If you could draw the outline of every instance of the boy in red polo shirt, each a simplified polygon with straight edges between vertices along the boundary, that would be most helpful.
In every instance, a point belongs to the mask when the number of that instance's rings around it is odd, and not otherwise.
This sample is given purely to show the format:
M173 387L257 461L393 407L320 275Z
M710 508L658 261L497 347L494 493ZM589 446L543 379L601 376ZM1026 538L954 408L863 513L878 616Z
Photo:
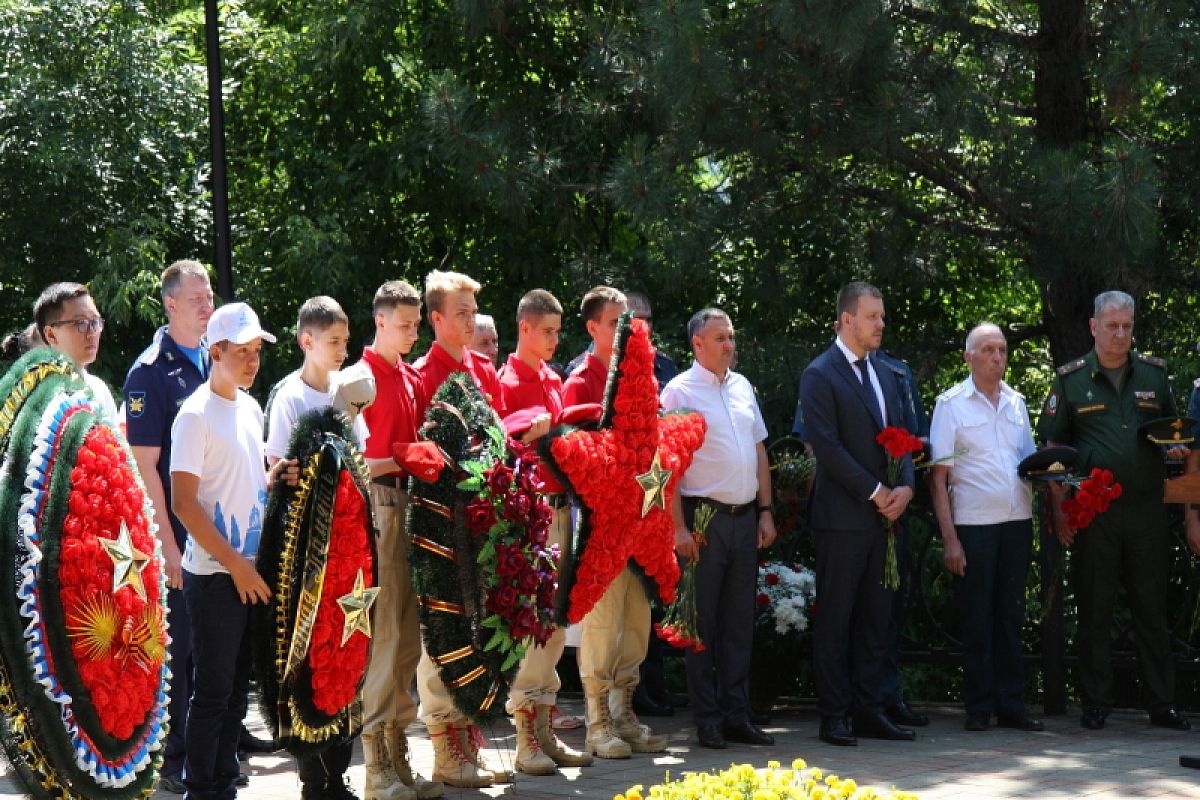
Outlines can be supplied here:
M561 378L545 363L554 356L561 328L562 307L553 295L543 289L535 289L522 297L517 310L518 340L516 352L510 356L500 375L502 405L506 412L505 425L510 434L529 444L544 435L561 420L563 409ZM558 628L543 647L530 647L523 658L510 689L506 710L515 717L518 733L515 765L518 770L531 775L552 775L559 766L586 766L592 763L592 756L569 749L555 735L551 726L551 711L556 702L560 681L555 668L565 648L565 628ZM560 490L546 497L554 511L554 520L549 532L549 543L563 549L571 533L569 506Z
M429 273L425 283L425 300L436 339L429 351L415 362L414 367L420 373L427 404L432 399L441 385L452 372L464 371L469 373L489 404L498 411L502 410L500 396L501 392L496 370L488 358L470 349L474 336L477 308L476 295L482 287L478 282L460 273L436 270ZM420 408L422 419L425 407Z
M640 723L632 707L633 696L640 677L639 668L646 655L650 624L650 602L638 577L626 566L582 622L581 642L578 653L580 674L586 695L587 751L603 758L626 758L631 752L656 753L666 749L666 737L651 733L648 727ZM563 400L569 405L602 402L613 349L617 322L627 307L624 294L610 287L601 286L592 289L583 298L581 312L594 345L593 350L566 381Z
M364 453L371 475L371 497L378 533L379 592L374 617L374 634L364 688L364 720L362 737L367 776L364 800L405 800L439 797L443 791L442 783L426 780L410 768L405 728L416 718L416 707L407 690L414 677L422 650L417 602L407 558L407 534L403 527L407 504L406 479L409 472L425 480L436 479L440 466L426 458L437 451L417 442L418 412L426 406L420 376L403 359L418 338L421 313L418 291L405 281L389 281L380 286L374 298L375 340L364 350L361 364L369 367L376 383L376 400L362 412L369 432Z
M466 371L493 408L502 413L500 384L495 369L488 358L470 350L478 307L475 296L481 287L479 283L460 273L435 270L426 277L425 300L436 339L429 351L415 362L414 366L421 379L423 400L418 409L418 419L423 419L427 406L451 372ZM485 764L479 753L475 737L479 729L456 707L434 663L423 650L417 668L417 680L421 703L421 715L435 744L434 778L452 786L467 788L480 788L511 781L511 771Z

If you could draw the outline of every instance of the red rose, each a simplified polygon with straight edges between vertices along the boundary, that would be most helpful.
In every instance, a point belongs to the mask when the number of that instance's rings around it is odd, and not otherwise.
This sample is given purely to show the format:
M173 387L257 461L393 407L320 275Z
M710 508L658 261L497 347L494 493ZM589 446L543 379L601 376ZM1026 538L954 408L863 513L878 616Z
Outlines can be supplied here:
M781 581L778 575L774 573L767 573L764 579L767 584L772 586L776 585Z
M497 607L496 609L498 613L505 614L509 612L516 606L518 599L518 592L512 585L505 585L496 588L492 593Z
M520 548L504 545L497 545L497 573L503 577L513 578L519 575L528 568L529 562Z
M529 567L517 577L517 584L521 591L527 594L531 594L536 592L541 582L537 571Z
M528 493L521 491L507 497L504 503L504 514L505 518L515 523L522 524L526 521L530 512L532 504L531 497Z
M477 498L466 506L466 518L468 529L477 534L483 534L489 531L492 526L496 521L495 509L491 501L483 498Z
M760 608L765 607L769 604L770 600L769 596L764 593L759 593L756 598L756 603Z
M484 476L491 492L495 495L502 495L506 493L512 485L513 475L512 469L498 462L492 469L484 472Z

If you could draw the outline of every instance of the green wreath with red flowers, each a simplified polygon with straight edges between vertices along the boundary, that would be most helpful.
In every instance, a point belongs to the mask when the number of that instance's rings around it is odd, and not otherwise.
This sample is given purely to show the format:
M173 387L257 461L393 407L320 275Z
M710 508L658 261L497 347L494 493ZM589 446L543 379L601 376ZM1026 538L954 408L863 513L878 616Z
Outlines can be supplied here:
M553 603L556 590L556 550L546 544L552 513L539 492L535 456L504 437L498 417L466 373L452 373L436 393L421 433L440 447L447 463L436 482L411 481L407 530L411 541L410 558L426 650L461 712L477 720L502 714L512 676L527 647L543 645L553 632Z
M10 576L9 589L0 593L0 742L18 780L29 796L40 799L98 797L120 800L152 794L168 729L165 709L169 677L164 575L150 505L131 454L116 425L87 390L75 365L63 355L43 348L25 355L0 380L0 570Z
M270 603L252 607L252 654L260 681L260 705L279 745L298 755L314 755L361 730L361 690L369 662L372 609L378 589L373 519L369 500L367 467L353 443L348 419L332 407L308 411L298 419L289 441L286 457L297 459L301 478L295 487L281 481L270 488L256 567L273 591Z

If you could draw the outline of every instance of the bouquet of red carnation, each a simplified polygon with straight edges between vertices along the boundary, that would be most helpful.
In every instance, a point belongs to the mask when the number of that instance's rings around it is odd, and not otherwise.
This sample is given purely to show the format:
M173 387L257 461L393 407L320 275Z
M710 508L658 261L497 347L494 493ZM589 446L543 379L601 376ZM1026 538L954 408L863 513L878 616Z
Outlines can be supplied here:
M904 456L923 450L921 439L902 427L887 426L877 435L876 440L884 449L888 457L887 477L886 481L888 488L894 488L899 481ZM898 589L900 585L895 540L897 521L885 519L885 528L888 535L883 584L885 588Z
M696 567L700 558L699 554L684 568L676 588L676 599L668 608L662 622L655 624L654 629L659 636L673 646L691 648L698 653L706 649L698 632L696 594ZM693 523L693 535L699 547L706 545L706 531L716 511L706 503L702 502L696 508Z
M1120 497L1123 491L1122 484L1115 482L1112 471L1094 468L1087 479L1068 479L1064 481L1077 489L1076 494L1071 498L1063 500L1061 506L1067 517L1068 527L1078 530L1089 526L1097 514L1106 512L1112 501Z

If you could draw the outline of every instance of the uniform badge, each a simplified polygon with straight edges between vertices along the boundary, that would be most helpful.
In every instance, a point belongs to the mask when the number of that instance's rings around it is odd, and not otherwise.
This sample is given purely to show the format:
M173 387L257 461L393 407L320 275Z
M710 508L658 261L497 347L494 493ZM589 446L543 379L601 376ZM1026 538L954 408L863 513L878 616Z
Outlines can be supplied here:
M1139 400L1152 400L1156 399L1156 391L1152 390L1147 391L1135 391L1135 397Z
M1087 400L1089 400L1093 399L1093 392L1089 389L1086 395Z
M145 396L147 394L143 391L134 391L128 393L127 402L127 413L130 418L139 418L145 413Z
M1057 393L1052 393L1047 400L1046 405L1046 413L1051 416L1055 416L1058 408L1058 400Z

